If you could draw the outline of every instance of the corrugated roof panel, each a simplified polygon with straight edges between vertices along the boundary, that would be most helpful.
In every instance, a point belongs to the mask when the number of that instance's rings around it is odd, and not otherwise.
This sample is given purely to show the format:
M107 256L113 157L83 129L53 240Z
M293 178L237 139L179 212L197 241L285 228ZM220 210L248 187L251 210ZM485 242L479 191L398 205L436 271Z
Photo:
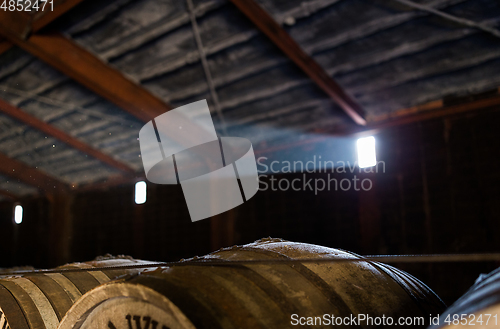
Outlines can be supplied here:
M189 18L183 25L176 29L159 37L153 41L146 43L141 47L127 53L111 62L120 69L139 80L147 80L173 71L182 67L184 69L189 68L189 63L199 62L199 55ZM256 33L250 22L239 12L232 5L228 4L216 10L210 11L198 19L202 41L207 53L211 54L236 43L245 41Z
M180 12L185 11L185 1L167 0L145 0L143 1L134 1L130 2L115 12L112 16L98 24L91 27L87 30L80 32L77 38L78 41L92 51L99 54L119 45L125 42L136 34L141 34L144 29L152 25L157 25L176 16Z

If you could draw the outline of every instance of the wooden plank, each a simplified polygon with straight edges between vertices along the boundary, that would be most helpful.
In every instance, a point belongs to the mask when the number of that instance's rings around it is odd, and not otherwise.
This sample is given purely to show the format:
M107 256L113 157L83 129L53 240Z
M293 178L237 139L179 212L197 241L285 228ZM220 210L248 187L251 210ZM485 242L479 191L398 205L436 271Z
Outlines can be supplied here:
M30 295L22 288L12 281L12 279L4 279L0 281L0 285L6 288L15 298L18 304L21 308L29 328L34 329L34 328L47 329L41 316L39 311ZM9 316L8 318L9 325L13 325Z
M57 191L62 192L69 190L69 187L61 181L53 177L27 165L17 160L10 158L4 154L0 153L0 173L16 179L24 183L35 187L42 191L51 192Z
M68 279L60 273L52 273L48 274L44 274L49 277L53 280L60 286L62 287L67 294L71 300L71 301L74 305L78 299L82 297L82 295L76 286Z
M282 27L262 8L253 0L231 0L232 3L238 7L240 11L246 15L257 27L261 31L270 38L273 43L278 47L296 64L328 95L358 124L365 125L366 121L364 117L364 112L360 105L343 90L326 72L312 57L308 55Z
M61 0L55 2L53 10L51 10L50 5L46 5L45 9L44 11L36 12L33 15L32 20L21 20L21 24L27 25L23 28L18 27L18 29L25 30L29 31L29 33L38 31L44 27L82 2L84 0ZM10 49L13 45L12 43L4 39L0 38L0 55ZM12 17L16 18L17 14L11 13ZM6 16L2 16L3 19Z
M134 204L133 211L134 215L132 221L132 226L133 232L131 244L133 248L134 252L134 256L140 259L144 257L144 253L146 244L145 237L146 237L147 227L144 218L146 218L144 211L145 204L138 205Z
M132 174L135 174L135 170L123 163L114 159L113 157L109 156L64 132L25 112L0 99L0 111L24 123L49 135L58 139L66 144L75 148L82 152L87 154L121 171Z
M210 218L210 228L211 232L210 237L210 246L212 251L220 250L218 249L223 248L229 247L235 244L235 219L237 214L235 210L233 209L226 212L216 215Z
M25 329L29 329L29 327L22 309L18 302L14 297L11 292L4 287L0 283L0 299L2 302L2 310L6 319L8 323L11 328Z
M46 195L50 205L49 212L50 216L49 229L49 235L48 237L51 242L49 246L49 261L51 266L57 266L69 262L71 258L71 237L73 234L73 220L72 205L74 201L75 195L68 193L61 193L58 191L54 191L56 192Z
M91 275L87 272L65 272L67 273L62 273L63 275L64 276L68 278L78 289L81 293L83 295L87 292L98 286L100 283Z
M369 124L375 122L379 122L394 119L411 115L417 114L424 111L440 109L444 106L443 100L434 101L404 109L398 110L394 112L373 116L368 117Z
M473 101L455 105L448 106L444 105L442 107L424 111L415 114L405 115L404 114L394 119L387 120L385 121L375 122L369 125L369 128L374 129L385 129L391 127L414 123L427 120L449 116L493 107L500 105L500 95L498 94L488 98L475 100ZM411 110L403 109L400 113L411 112ZM430 103L429 107L433 104L437 104L439 101ZM420 108L426 108L423 104Z
M18 277L14 278L5 279L15 284L25 292L31 299L35 306L37 311L41 318L43 323L43 327L34 327L37 328L47 328L45 329L57 328L59 321L56 313L47 297L33 282L26 278L22 277Z
M27 278L37 286L47 297L55 312L57 316L58 321L61 321L65 314L71 307L73 303L65 290L51 278L47 275L34 275Z

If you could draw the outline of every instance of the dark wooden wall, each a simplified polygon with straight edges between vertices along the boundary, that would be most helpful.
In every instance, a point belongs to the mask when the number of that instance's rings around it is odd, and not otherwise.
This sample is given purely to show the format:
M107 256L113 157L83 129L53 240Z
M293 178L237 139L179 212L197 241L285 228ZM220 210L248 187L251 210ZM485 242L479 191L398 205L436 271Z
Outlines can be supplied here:
M362 174L362 178L370 178L375 186L369 191L323 191L316 195L310 191L262 191L242 206L209 220L191 223L180 186L148 185L148 199L145 205L135 205L133 199L133 186L123 186L104 191L96 191L77 194L71 204L72 219L69 261L84 261L106 253L131 255L138 258L161 261L169 261L204 254L224 246L246 243L269 236L345 249L362 254L401 254L499 252L500 241L496 236L500 230L500 155L500 141L496 127L500 121L500 111L490 111L430 121L389 129L376 135L378 159L385 162L385 171L377 174ZM25 202L25 220L21 226L13 227L10 203L0 205L0 240L2 244L2 257L0 267L17 265L54 266L48 254L51 243L47 229L50 216L48 202L42 199ZM449 304L470 288L478 274L490 271L500 265L492 263L450 263L446 264L395 264L425 282ZM325 173L306 174L307 179L327 178ZM351 178L360 173L335 174L336 179ZM301 172L277 177L291 179L304 177Z

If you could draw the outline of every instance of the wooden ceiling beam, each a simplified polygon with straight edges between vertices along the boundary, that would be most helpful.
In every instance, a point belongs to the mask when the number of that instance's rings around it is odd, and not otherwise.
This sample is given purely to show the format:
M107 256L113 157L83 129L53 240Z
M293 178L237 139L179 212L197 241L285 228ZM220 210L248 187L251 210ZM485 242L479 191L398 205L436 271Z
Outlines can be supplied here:
M20 161L10 158L4 154L0 153L0 173L15 179L25 184L35 187L40 190L49 193L56 193L69 191L69 186L63 182L49 175L44 173L40 170L31 167Z
M448 105L444 102L440 101L431 102L418 107L420 109L426 109L419 112L414 113L415 108L405 109L396 112L391 119L372 122L368 127L371 129L386 129L391 127L404 125L438 118L456 115L469 112L500 106L500 94L496 94L490 97L454 105Z
M0 99L0 111L10 116L27 125L45 133L50 136L54 137L66 144L107 164L123 172L131 174L135 174L135 170L123 163L114 159L113 157L109 156L81 141L45 122L23 111Z
M11 200L12 201L16 201L20 199L20 197L13 193L6 190L0 190L0 196L3 196Z
M286 54L286 56L302 69L316 84L320 88L342 108L344 112L354 120L358 125L366 125L366 120L364 116L364 111L358 103L342 89L312 57L308 55L286 31L258 4L253 0L231 0L232 3L256 25L258 29L262 32L279 48Z
M29 20L22 20L21 23L25 25L24 29L28 34L37 32L47 25L73 8L84 0L57 0L52 11L48 4L44 11L36 12L32 14ZM13 43L7 40L0 38L0 55L11 48L13 45ZM24 17L28 16L26 12Z

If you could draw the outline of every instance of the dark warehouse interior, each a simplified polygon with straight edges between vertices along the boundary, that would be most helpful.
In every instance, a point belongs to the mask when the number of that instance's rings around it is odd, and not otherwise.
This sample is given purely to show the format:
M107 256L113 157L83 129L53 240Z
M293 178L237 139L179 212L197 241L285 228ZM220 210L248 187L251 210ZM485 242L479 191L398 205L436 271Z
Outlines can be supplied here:
M9 1L0 10L0 239L1 243L0 282L2 269L48 269L75 262L86 262L108 254L156 262L176 262L269 237L339 249L360 255L490 255L490 260L437 262L394 260L389 264L424 282L448 307L461 298L481 276L500 267L500 163L498 129L500 121L500 2L496 0L169 0L51 0L44 10L10 10ZM248 199L237 162L233 162L244 203L196 222L181 178L177 172L181 157L174 161L177 184L155 184L148 176L141 128L151 121L162 151L182 143L162 137L159 116L205 99L222 150L223 138L235 137L249 139L256 161L259 191ZM361 166L360 141L374 136L376 164ZM137 202L137 182L147 182L146 202ZM193 110L188 120L198 120L202 115ZM496 305L500 305L500 288L496 288ZM282 167L299 162L299 169ZM4 308L0 289L0 315Z

